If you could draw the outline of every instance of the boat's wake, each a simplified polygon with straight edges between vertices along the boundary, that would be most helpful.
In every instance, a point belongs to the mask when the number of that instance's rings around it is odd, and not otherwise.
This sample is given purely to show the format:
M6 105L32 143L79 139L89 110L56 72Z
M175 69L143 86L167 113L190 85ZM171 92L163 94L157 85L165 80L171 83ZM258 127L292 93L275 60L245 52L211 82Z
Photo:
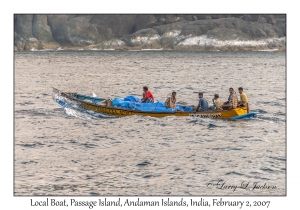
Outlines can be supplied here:
M281 124L285 124L286 122L286 114L281 112L269 112L265 110L257 109L256 112L259 112L259 114L257 114L257 116L256 120L272 124L275 123Z
M261 115L257 118L257 120L272 124L272 123L285 124L286 122L287 121L283 118L279 118L272 116L268 116L263 114Z
M81 119L86 119L90 120L90 119L109 118L116 118L113 116L111 116L100 113L97 113L91 110L88 110L84 108L75 102L68 100L66 98L57 95L52 98L60 105L61 105L66 115L75 117Z

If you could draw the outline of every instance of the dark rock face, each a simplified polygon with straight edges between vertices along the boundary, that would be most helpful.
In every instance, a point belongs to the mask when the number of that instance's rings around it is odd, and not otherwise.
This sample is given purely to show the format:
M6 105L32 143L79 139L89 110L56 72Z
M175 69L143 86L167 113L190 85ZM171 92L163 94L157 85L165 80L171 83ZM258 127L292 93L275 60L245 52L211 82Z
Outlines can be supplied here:
M51 29L53 36L54 39L60 44L70 45L71 43L70 39L68 38L70 37L69 24L71 24L72 23L68 23L68 15L48 15L48 19L49 25Z
M21 51L35 49L55 49L59 48L72 49L90 49L94 48L101 49L184 49L200 50L215 49L221 50L252 49L285 49L286 23L286 14L267 15L257 14L252 15L248 14L169 14L115 15L18 15L14 15L14 42L15 50Z
M33 15L16 15L15 18L15 31L16 33L21 35L21 37L26 38L27 38L33 37L32 31Z
M138 31L142 29L148 28L152 28L154 26L158 25L157 20L154 15L137 15L135 25L135 31Z
M276 24L276 17L275 19L274 15L265 15L265 17L267 21L267 23L274 24Z
M91 18L90 24L97 29L97 33L100 35L100 40L109 40L111 39L120 37L125 35L130 34L135 32L135 29L136 15L93 15L92 20Z
M47 20L47 16L45 15L35 15L33 16L32 29L33 37L41 41L50 42L54 42L53 35L52 37L52 32L50 27L48 24Z
M245 20L255 22L259 21L259 20L261 17L261 15L256 14L254 15L244 15L243 18Z

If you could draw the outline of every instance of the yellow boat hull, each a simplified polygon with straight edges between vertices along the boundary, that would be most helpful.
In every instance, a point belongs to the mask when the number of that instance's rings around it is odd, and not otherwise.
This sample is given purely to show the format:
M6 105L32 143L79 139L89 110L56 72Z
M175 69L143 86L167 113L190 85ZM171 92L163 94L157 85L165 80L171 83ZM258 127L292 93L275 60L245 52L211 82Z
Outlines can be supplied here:
M127 116L138 115L142 116L159 117L175 116L178 117L190 116L204 118L213 118L228 119L233 117L242 115L247 114L247 110L242 108L238 108L230 110L215 111L199 112L176 112L172 113L168 112L145 112L134 110L124 109L115 107L111 107L96 105L92 104L88 102L81 102L81 106L82 106L87 109L92 111L109 115L114 116L122 117Z

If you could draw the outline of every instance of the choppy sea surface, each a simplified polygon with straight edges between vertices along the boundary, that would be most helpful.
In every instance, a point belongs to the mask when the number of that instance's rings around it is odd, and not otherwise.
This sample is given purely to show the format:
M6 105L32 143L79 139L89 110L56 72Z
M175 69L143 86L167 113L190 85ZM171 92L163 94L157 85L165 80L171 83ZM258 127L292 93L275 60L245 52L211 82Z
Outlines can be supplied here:
M88 196L133 195L195 196L206 195L286 195L286 52L205 52L171 51L81 51L77 52L59 51L57 52L33 52L15 53L14 58L14 194L18 196L47 195L84 195ZM52 87L65 91L90 95L94 93L100 97L124 97L128 95L141 96L144 84L148 86L156 100L164 101L174 89L177 93L177 102L197 105L199 91L203 92L210 105L214 94L218 93L222 101L226 101L229 95L228 88L232 87L236 90L241 85L248 97L251 109L260 113L256 119L240 120L205 119L189 117L173 117L157 118L137 116L118 118L110 118L82 109L76 105L63 108L51 98Z

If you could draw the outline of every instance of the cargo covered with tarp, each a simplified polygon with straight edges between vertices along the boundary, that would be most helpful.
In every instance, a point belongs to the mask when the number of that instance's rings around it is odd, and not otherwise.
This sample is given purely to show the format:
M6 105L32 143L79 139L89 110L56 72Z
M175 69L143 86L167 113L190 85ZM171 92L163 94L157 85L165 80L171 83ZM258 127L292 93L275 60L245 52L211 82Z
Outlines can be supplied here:
M141 99L137 97L133 96L126 96L124 99L120 98L115 98L112 102L112 106L115 107L125 108L142 111L161 112L174 112L177 110L178 111L189 112L193 111L193 108L190 106L183 107L183 106L176 104L176 109L168 108L164 105L164 102L158 101L154 103L141 103Z

